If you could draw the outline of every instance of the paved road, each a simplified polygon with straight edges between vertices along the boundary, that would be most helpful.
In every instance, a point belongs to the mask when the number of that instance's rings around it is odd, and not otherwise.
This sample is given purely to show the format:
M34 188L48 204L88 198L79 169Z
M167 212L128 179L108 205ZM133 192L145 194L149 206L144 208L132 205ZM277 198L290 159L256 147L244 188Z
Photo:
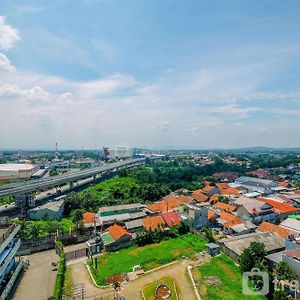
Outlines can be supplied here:
M54 250L50 250L33 254L26 257L29 260L30 264L28 269L25 273L18 287L15 295L14 300L46 300L53 295L54 287L55 286L56 272L52 270L51 262L58 261L58 257Z
M108 295L108 292L111 296L112 294L112 289L110 288L105 289L101 289L95 286L92 281L85 265L86 261L86 259L82 259L77 262L71 262L68 266L72 268L73 285L76 285L84 283L85 284L86 292L85 296L88 297L94 297L102 295ZM108 297L108 299L113 299L110 297Z
M129 167L130 165L134 165L143 163L146 159L129 159L125 161L121 161L100 166L93 168L87 169L77 172L65 174L54 176L48 178L33 180L21 183L4 185L3 187L0 187L0 198L10 195L16 195L16 194L32 192L38 190L44 189L63 184L67 182L75 181L87 178L101 173L108 172L120 167Z
M145 285L147 285L164 277L168 276L173 278L179 288L179 300L196 300L195 296L191 282L188 280L188 276L186 272L186 268L189 262L185 261L181 261L171 265L154 272L144 275L133 281L129 282L129 283L120 294L126 297L126 299L142 300L141 291Z

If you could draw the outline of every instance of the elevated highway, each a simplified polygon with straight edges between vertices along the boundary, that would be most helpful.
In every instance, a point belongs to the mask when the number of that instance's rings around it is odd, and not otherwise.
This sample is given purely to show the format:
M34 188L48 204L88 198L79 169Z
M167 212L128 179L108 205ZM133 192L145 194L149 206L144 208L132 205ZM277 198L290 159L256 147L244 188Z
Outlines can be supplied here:
M123 168L129 168L143 164L145 161L144 157L141 159L131 159L127 160L96 167L72 173L59 175L43 179L32 180L20 183L10 184L4 186L0 188L0 199L7 196L16 196L16 205L18 205L18 199L22 202L24 200L28 201L27 197L29 197L32 193L43 190L48 188L55 187L68 183L72 186L76 181L92 177L96 180L98 176L109 173L118 169Z

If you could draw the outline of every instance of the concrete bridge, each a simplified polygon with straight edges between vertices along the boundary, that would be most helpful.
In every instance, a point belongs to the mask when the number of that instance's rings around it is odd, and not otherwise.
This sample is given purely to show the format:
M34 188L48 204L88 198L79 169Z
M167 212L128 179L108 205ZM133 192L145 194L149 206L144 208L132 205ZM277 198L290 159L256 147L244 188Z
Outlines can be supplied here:
M9 184L4 186L0 188L0 199L7 196L15 196L15 204L19 207L30 206L33 201L33 193L39 191L43 190L48 188L57 187L64 184L70 184L70 187L73 188L76 181L88 178L93 178L94 181L100 177L109 173L116 171L121 168L131 168L143 164L145 161L144 157L143 159L130 159L123 161L118 162L96 167L72 173L59 175L43 179L32 180L20 183Z

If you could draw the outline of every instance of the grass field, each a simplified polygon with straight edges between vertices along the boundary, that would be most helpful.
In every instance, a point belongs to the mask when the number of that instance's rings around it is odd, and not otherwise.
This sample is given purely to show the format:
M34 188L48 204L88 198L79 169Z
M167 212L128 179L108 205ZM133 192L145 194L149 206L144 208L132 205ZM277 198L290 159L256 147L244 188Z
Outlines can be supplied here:
M231 259L223 254L213 258L210 262L203 265L199 267L197 271L194 273L196 281L200 282L200 293L203 300L224 300L222 299L231 300L265 300L266 298L262 296L247 296L242 293L242 276L239 269ZM219 278L220 282L219 285L214 285L207 283L208 277L218 280Z
M98 268L94 269L91 262L88 262L91 268L94 278L98 284L103 285L106 283L106 278L112 275L128 272L132 271L132 267L140 264L145 271L155 268L175 260L183 256L191 256L196 252L204 250L206 241L193 233L189 233L177 238L167 240L157 244L153 244L141 247L135 246L115 252L106 253L98 258Z
M166 284L171 290L171 297L167 299L170 300L179 300L178 296L177 298L177 294L179 295L178 287L177 287L173 278L169 277L165 277L148 285L144 287L143 292L143 294L146 300L153 300L154 298L156 287L160 284ZM176 292L175 290L176 287Z

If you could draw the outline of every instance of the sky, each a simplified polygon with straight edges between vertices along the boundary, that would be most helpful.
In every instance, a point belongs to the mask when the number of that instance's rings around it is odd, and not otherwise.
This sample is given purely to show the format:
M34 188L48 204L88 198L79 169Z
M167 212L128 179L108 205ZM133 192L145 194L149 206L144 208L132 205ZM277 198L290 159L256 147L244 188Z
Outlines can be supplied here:
M55 149L55 142L62 149L99 149L106 145L112 148L117 146L158 148L233 148L257 146L280 147L300 147L300 1L246 0L208 0L58 0L44 1L0 0L0 148L45 149Z

